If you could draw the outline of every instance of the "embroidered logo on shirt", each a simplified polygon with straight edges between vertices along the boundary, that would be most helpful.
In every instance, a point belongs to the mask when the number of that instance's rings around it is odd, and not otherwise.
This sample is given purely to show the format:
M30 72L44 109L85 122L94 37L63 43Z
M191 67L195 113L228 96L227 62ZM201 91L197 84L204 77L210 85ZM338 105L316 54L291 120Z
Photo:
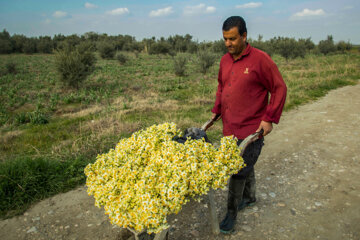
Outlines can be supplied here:
M244 74L249 74L249 71L248 70L250 69L246 68L244 72Z

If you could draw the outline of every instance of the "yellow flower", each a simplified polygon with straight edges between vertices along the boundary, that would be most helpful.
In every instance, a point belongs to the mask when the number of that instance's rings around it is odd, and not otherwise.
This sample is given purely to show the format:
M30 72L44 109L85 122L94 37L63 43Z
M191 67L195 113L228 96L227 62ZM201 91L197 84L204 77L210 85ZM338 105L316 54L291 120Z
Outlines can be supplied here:
M159 125L154 125L146 129L134 133L131 137L120 140L115 149L110 149L108 153L98 155L96 161L86 167L84 171L87 177L86 183L89 194L95 197L95 205L99 207L103 206L110 219L111 223L124 227L130 227L138 231L146 229L149 233L158 232L168 227L166 218L169 214L178 213L181 209L182 205L189 201L189 197L197 197L208 192L210 188L222 188L226 185L228 177L241 169L244 165L243 160L239 155L239 150L233 137L222 137L220 146L217 150L210 144L202 140L195 140L189 139L183 144L175 142L172 138L181 134L174 123L166 123Z

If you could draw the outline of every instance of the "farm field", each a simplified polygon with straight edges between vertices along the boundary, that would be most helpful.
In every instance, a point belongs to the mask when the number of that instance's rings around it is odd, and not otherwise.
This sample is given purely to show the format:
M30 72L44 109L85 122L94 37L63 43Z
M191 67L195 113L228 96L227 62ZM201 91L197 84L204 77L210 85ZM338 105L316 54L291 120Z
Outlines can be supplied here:
M218 61L205 76L197 70L197 56L188 54L186 77L177 77L174 73L172 56L139 54L138 56L129 54L129 60L121 66L116 60L98 60L95 70L78 90L65 88L59 80L54 65L54 55L31 55L13 54L0 56L0 142L0 212L2 217L7 218L25 211L30 204L57 193L67 191L84 182L83 168L90 162L94 161L97 154L102 153L115 146L120 138L127 137L136 130L155 124L166 122L174 122L182 129L194 126L201 126L211 115L210 111L214 101L217 83ZM277 55L273 56L288 87L288 94L285 110L289 110L323 96L329 91L341 86L357 84L360 77L360 53L349 53L324 56L308 55L303 59L297 59L288 61ZM221 124L216 124L209 133L210 139L215 143L221 138ZM16 73L5 73L8 61L15 63Z

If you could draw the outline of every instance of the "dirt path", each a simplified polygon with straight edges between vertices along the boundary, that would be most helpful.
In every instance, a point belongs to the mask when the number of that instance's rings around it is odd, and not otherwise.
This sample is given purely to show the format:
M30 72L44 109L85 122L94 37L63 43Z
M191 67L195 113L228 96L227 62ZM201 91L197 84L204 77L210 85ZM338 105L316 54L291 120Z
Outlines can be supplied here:
M262 154L256 166L257 188L258 203L253 207L246 209L239 213L235 233L228 236L223 235L213 236L210 231L210 225L207 219L208 215L206 197L200 202L189 202L177 216L170 216L170 239L305 239L360 239L360 126L360 84L333 91L320 100L284 114L280 123L266 139ZM127 239L125 232L119 228L111 226L101 210L94 207L92 198L87 196L85 186L67 193L58 195L38 203L21 216L5 220L0 222L0 239ZM217 190L215 198L218 208L219 220L225 215L226 190Z

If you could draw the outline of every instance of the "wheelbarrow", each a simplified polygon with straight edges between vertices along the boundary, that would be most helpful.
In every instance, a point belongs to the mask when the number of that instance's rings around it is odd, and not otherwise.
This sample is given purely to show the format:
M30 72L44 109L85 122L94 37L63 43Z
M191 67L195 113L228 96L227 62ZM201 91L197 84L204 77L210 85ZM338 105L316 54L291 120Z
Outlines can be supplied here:
M220 233L219 224L216 211L216 207L214 197L214 190L211 188L207 195L209 202L209 213L212 231L216 235ZM148 235L145 230L141 232L137 232L132 229L128 228L135 236L135 240L168 240L168 235L169 229L166 229L154 235ZM243 140L239 146L240 150L240 156L243 156L245 150L248 145L255 141L261 136L263 135L263 129L250 135ZM215 121L219 119L220 115L217 115L216 117L209 120L200 128L191 128L187 130L195 132L200 130L205 131L213 125Z

